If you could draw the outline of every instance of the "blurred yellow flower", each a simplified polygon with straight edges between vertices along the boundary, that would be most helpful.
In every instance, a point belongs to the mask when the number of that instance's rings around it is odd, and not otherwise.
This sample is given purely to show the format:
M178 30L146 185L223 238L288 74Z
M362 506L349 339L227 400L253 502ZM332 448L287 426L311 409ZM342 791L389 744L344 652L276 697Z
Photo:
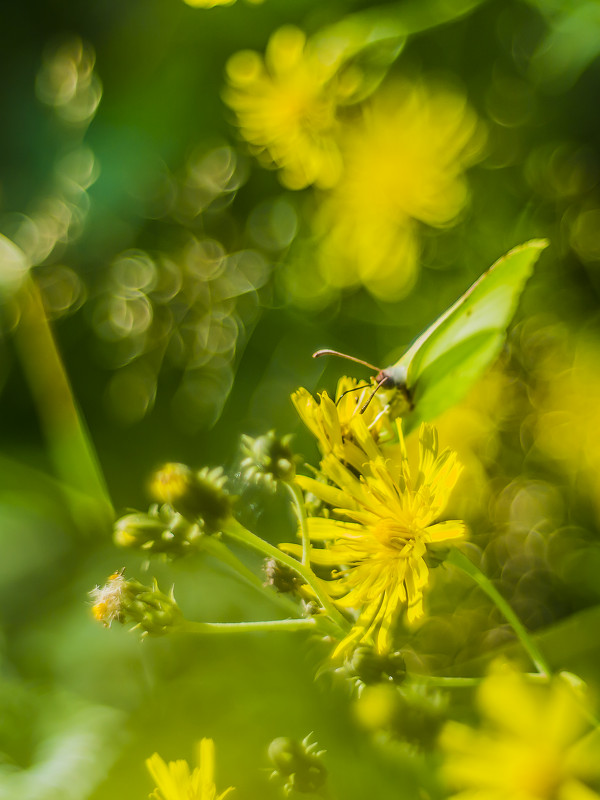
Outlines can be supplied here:
M187 5L198 8L212 8L218 6L222 6L231 5L237 0L183 0Z
M198 8L213 8L219 6L224 6L231 5L237 1L235 0L183 0L187 5ZM245 1L251 4L256 5L262 4L263 0L247 0Z
M600 403L600 375L597 367L600 362L600 346L593 338L582 337L577 344L574 354L566 353L563 343L550 348L537 365L538 386L533 398L538 411L535 423L536 446L545 454L559 463L572 478L577 478L580 486L586 489L600 519Z
M581 738L588 727L583 706L570 685L560 678L554 679L550 686L531 685L516 671L507 667L494 671L481 685L478 695L478 705L485 722L479 730L454 722L447 723L442 731L440 743L445 755L443 773L450 787L460 790L452 796L456 800L571 800L598 800L600 795L589 787L588 782L600 779L600 743L597 732L591 737Z
M350 424L374 389L371 384L348 377L344 377L339 380L335 395L335 403L326 392L320 393L317 400L304 388L299 389L291 395L291 399L303 422L317 439L321 452L325 455L332 453L341 461L349 464L359 470L367 458L354 439ZM374 441L391 437L392 431L384 402L378 392L373 398L362 416ZM357 388L362 385L362 389Z
M289 189L301 189L313 184L323 188L333 186L340 176L341 161L335 133L338 89L335 79L337 64L323 59L307 44L304 32L292 26L284 26L271 35L264 59L255 51L241 51L230 57L226 69L229 86L225 89L224 100L236 113L241 134L264 165L279 168L281 183Z
M418 221L436 227L450 226L466 203L468 191L462 171L480 158L484 139L482 126L459 91L397 80L374 95L354 122L348 122L340 130L340 144L344 165L343 176L330 193L324 195L315 219L315 231L320 238L319 267L322 278L337 289L363 285L376 297L389 301L398 299L410 291L417 275L419 250Z
M184 760L179 760L167 763L156 753L146 760L146 765L157 787L150 795L150 800L221 800L233 791L233 787L227 788L224 792L217 794L214 779L214 744L212 739L203 738L198 746L198 758L199 766L190 772L189 764Z
M335 514L351 521L326 518L308 518L309 534L312 540L325 544L325 549L312 549L310 557L313 564L340 568L326 586L335 602L343 608L359 610L358 617L349 635L342 640L334 652L334 658L359 643L373 643L378 653L389 652L392 641L390 630L403 606L407 605L407 618L410 623L423 614L423 590L428 582L429 573L424 557L428 544L461 538L467 533L463 521L435 522L444 509L461 470L454 453L447 450L439 454L437 435L433 427L424 424L420 430L420 452L418 471L412 476L406 455L400 421L396 423L399 442L394 459L385 459L374 441L362 416L357 415L351 423L353 437L368 459L358 470L359 477L332 454L326 456L321 465L323 473L335 486L324 484L315 479L299 476L297 480L301 487L333 506ZM281 545L285 551L300 555L302 549L297 545Z

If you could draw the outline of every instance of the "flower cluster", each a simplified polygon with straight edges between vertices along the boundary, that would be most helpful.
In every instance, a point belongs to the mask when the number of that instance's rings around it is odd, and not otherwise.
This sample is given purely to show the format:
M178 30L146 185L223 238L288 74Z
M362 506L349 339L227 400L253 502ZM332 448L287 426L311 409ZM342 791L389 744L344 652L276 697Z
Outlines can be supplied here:
M339 608L358 613L353 627L334 650L334 657L345 654L359 644L374 644L377 653L387 653L392 649L394 624L405 607L409 623L423 615L423 591L430 579L425 557L427 546L463 538L467 532L465 524L457 520L438 522L461 472L456 455L448 450L439 453L437 435L434 427L422 425L419 436L419 463L415 472L409 465L400 420L395 423L397 442L384 450L376 441L377 434L360 413L351 417L345 437L340 435L341 425L336 406L324 395L319 406L305 404L303 419L309 407L320 424L312 426L325 453L320 469L327 482L310 477L298 476L297 481L301 488L315 495L330 507L332 516L308 518L308 532L311 540L320 546L311 548L310 559L313 564L333 570L325 588ZM299 556L303 553L299 544L280 545L286 552ZM296 405L305 395L301 389L293 398ZM323 436L323 430L336 433L334 445L330 436Z
M228 87L224 95L226 102L235 112L242 135L250 145L253 152L266 166L273 166L281 169L281 181L289 189L301 189L313 184L323 188L334 185L340 176L341 160L335 135L336 111L339 89L335 79L337 64L329 63L307 44L305 35L299 29L292 26L284 26L274 33L269 41L264 60L255 51L242 51L234 55L227 64Z
M344 161L343 176L330 193L324 197L315 220L315 229L322 242L319 253L320 275L332 286L342 288L363 284L378 298L390 301L406 295L413 285L418 271L419 241L418 222L437 228L449 227L466 203L468 193L463 171L481 156L482 134L475 115L459 91L399 80L379 92L362 109L359 117L344 127L340 143Z
M358 70L349 69L342 52L307 39L299 29L287 25L273 33L263 58L254 51L240 51L228 61L225 100L234 111L241 134L262 164L280 169L280 180L288 190L312 186L324 190L318 197L312 226L319 245L316 268L324 293L363 285L376 297L388 301L405 296L412 289L417 275L420 246L419 223L442 229L453 224L469 198L463 171L481 158L486 132L459 89L420 80L390 80L362 103L351 103L364 94L356 90L364 78ZM317 293L318 279L306 282ZM290 276L290 286L295 286L294 276Z

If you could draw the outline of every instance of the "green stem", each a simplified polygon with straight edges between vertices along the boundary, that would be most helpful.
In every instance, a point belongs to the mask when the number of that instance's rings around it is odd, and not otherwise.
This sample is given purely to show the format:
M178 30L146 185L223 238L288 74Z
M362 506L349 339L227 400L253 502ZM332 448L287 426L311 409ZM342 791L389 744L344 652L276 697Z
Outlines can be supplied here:
M230 623L216 623L185 621L178 626L178 631L188 633L211 634L219 634L242 633L262 631L296 631L316 628L318 624L316 618L304 618L300 619L293 619Z
M446 560L467 575L485 592L510 624L541 676L548 678L551 674L551 670L545 658L520 620L511 607L494 586L487 576L461 552L457 548L452 548Z
M288 597L275 591L264 585L263 581L254 573L249 569L229 550L223 542L216 538L211 536L206 536L203 540L202 546L203 550L213 556L236 572L238 576L246 583L259 591L281 607L285 611L296 616L300 610L298 604Z
M326 613L339 630L345 634L349 628L349 624L333 604L320 585L318 579L310 569L293 558L254 534L243 526L232 516L223 527L223 533L266 556L277 560L288 567L302 577L307 584L311 587Z
M301 488L295 483L285 483L292 497L300 528L302 543L302 565L308 568L310 567L310 550L311 546L308 528L306 509L304 501L304 497Z

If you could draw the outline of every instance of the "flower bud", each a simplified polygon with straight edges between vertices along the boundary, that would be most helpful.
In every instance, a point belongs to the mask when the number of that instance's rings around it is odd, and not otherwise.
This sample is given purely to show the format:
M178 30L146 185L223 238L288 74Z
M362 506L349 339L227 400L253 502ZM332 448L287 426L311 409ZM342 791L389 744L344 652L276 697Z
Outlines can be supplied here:
M166 504L160 507L156 505L152 506L147 513L141 512L130 513L118 519L114 526L113 538L116 545L148 551L154 553L162 553L174 556L182 556L199 545L202 535L198 525L189 521L170 506Z
M156 517L143 512L126 514L115 522L113 532L113 539L116 545L123 547L140 548L151 546L162 538L166 523Z
M314 793L324 785L327 777L327 770L320 760L325 751L318 751L318 745L309 741L310 734L302 742L286 737L278 737L271 742L268 749L268 755L274 767L271 777L276 777L284 780L284 791L288 794L293 790L302 793Z
M168 596L160 591L155 578L151 587L146 586L135 580L124 578L124 569L109 576L106 586L94 588L90 594L95 602L92 608L92 615L108 628L115 620L123 624L133 621L134 627L142 630L142 635L161 635L176 629L182 620L182 615L173 595L173 589Z
M404 658L401 652L396 652L384 654L378 654L373 648L366 646L358 646L344 665L342 671L359 684L369 685L385 682L399 684L406 679L406 666Z
M292 435L287 435L281 438L277 437L273 429L266 434L255 439L246 435L242 435L241 446L242 452L245 457L241 464L245 480L262 483L272 490L275 490L277 481L290 482L294 480L296 473L296 467L299 457L293 454L290 445Z
M361 694L355 705L355 714L359 722L366 728L375 731L384 730L392 737L424 749L433 747L440 730L446 718L447 697L438 691L417 683L406 684L399 688L388 684L368 685Z
M92 608L92 614L96 620L103 623L106 627L110 627L113 621L123 622L123 608L124 598L127 592L127 582L123 574L125 569L122 569L109 576L106 584L102 587L97 586L90 593L92 599L96 601Z
M296 593L303 582L299 575L285 565L273 558L265 559L264 565L265 585L273 587L278 593Z
M196 473L184 464L168 463L153 476L150 486L151 493L157 501L169 504L180 514L190 521L197 523L205 534L213 534L220 531L223 524L231 515L233 499L224 488L226 481L222 468L209 469L204 468Z

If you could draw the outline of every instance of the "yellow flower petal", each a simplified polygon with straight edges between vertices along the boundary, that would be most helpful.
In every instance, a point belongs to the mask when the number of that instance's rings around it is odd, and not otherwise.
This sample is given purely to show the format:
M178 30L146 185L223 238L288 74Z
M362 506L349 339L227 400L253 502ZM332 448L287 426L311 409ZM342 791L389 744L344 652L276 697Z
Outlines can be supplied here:
M479 798L491 800L599 800L598 795L587 786L588 781L597 786L600 775L600 739L592 743L593 757L581 761L573 755L590 737L584 736L585 728L580 697L558 677L548 685L531 685L524 676L505 666L497 670L485 679L478 692L478 703L483 716L483 726L478 730L454 722L446 723L440 737L440 745L445 755L443 774L450 788L460 790L450 799Z
M150 796L156 800L221 800L234 790L232 786L217 796L214 780L214 770L215 754L213 740L204 738L197 747L198 766L190 773L188 762L181 760L167 763L156 753L146 760L146 765L156 785L156 789Z
M434 543L457 539L466 536L468 530L464 522L456 520L450 520L444 522L435 524L427 527L426 530L429 540Z

